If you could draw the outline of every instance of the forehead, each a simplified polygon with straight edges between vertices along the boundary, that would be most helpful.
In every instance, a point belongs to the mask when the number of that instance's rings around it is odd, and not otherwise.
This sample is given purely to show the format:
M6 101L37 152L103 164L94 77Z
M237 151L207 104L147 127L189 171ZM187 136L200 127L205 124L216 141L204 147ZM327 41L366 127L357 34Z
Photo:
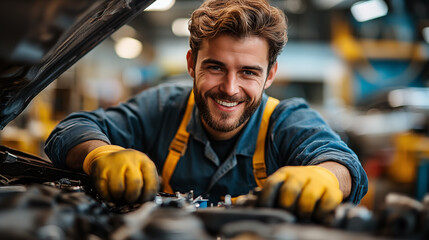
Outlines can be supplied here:
M239 38L224 34L211 39L207 39L203 40L198 54L198 59L203 60L207 58L212 58L219 61L226 63L247 63L258 64L262 66L268 66L268 53L269 49L268 42L264 38L253 35Z

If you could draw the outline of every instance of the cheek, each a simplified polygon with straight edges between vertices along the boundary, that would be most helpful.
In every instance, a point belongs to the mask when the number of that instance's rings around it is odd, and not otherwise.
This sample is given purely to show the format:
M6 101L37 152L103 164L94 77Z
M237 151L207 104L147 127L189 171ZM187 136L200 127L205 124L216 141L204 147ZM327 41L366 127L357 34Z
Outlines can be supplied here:
M259 99L263 91L263 83L262 85L256 82L252 82L254 83L246 83L248 84L244 85L244 88L243 88L246 94L247 95L252 99Z
M211 89L217 85L219 81L216 78L209 74L207 74L204 72L199 72L196 77L195 80L197 86L200 90L201 91L205 91L202 89Z
M201 72L197 72L195 76L195 82L196 86L200 89L203 87L204 87L206 79L205 76L205 74Z

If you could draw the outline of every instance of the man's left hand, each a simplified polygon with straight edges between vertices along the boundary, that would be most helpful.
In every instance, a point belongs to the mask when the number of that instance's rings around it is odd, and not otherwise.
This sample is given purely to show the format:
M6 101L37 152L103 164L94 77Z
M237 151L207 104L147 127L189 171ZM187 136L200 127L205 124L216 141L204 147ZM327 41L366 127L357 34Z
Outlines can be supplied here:
M320 219L328 213L335 209L341 202L343 198L343 194L340 189L338 179L332 172L325 168L317 166L286 166L279 169L269 177L263 186L259 201L260 205L266 207L277 207L284 208L296 214L300 220Z

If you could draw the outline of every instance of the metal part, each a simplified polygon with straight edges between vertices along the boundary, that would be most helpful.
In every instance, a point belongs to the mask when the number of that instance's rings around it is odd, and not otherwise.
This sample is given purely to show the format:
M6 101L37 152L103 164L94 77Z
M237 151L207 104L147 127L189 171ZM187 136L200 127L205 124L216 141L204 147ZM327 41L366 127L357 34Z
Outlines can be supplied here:
M82 192L85 190L80 180L74 180L66 178L62 178L54 182L46 182L43 184L55 187L69 192Z
M114 0L104 1L72 0L54 1L50 0L30 1L23 1L5 0L0 2L0 17L2 36L8 36L0 38L0 130L22 112L34 97L92 49L118 29L142 12L146 8L155 0Z
M162 192L158 193L158 196L156 196L154 201L159 205L161 206L165 206L183 208L187 208L195 210L195 208L203 208L207 207L207 204L208 200L203 198L201 195L194 198L194 194L193 190L188 191L190 192L183 193L177 192L173 195L174 194L169 194Z
M17 162L17 156L16 156L12 154L7 151L4 153L6 153L4 157L1 162L4 163L12 163Z
M28 154L0 145L0 174L3 179L2 183L5 184L19 183L17 184L51 182L59 180L63 178L67 178L71 185L72 181L74 186L84 185L85 186L92 186L92 181L88 175L81 173L73 172L57 168L54 167L50 161L39 157Z
M159 208L158 204L154 202L146 202L145 204L141 205L141 207L134 211L123 215L122 222L123 224L112 234L111 239L116 239L118 240L123 239L127 239L131 236L139 233L142 227L150 218L151 214Z
M0 194L3 193L22 192L23 192L27 191L27 187L23 185L8 185L6 186L0 186Z
M421 212L423 209L423 204L412 198L404 195L394 194L396 193L391 193L386 196L386 203L384 208L380 212L378 218L378 226L377 232L382 235L392 237L414 237L418 232L418 223L420 216Z
M296 222L296 218L290 213L284 210L275 209L269 208L252 208L238 207L236 208L232 207L230 208L217 207L211 208L199 209L193 213L203 221L205 227L210 234L214 235L220 231L223 227L234 222L245 221L256 221L262 223L268 223L272 224L283 223L292 223Z
M330 227L334 228L343 229L348 231L359 232L373 232L375 229L375 222L374 217L371 211L369 211L366 207L360 206L356 206L350 203L346 203L339 205L331 216L326 216L324 224Z

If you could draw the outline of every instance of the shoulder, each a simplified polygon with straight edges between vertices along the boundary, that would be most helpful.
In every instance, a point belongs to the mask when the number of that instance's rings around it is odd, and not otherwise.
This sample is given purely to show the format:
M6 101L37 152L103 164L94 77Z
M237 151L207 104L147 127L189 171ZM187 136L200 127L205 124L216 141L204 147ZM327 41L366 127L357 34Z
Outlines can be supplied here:
M159 84L155 86L149 88L139 93L139 95L158 95L159 97L170 98L176 98L180 97L184 95L186 96L191 90L193 85L193 81L181 81L179 82L168 82Z
M308 103L305 99L301 98L291 98L287 99L281 100L278 106L278 108L282 109L283 110L289 109L290 110L301 108L310 108Z
M307 101L301 98L291 98L280 101L280 102L273 112L270 120L274 123L276 127L285 128L297 127L310 129L319 128L327 128L328 126L327 122L323 118L319 112L312 108L310 106Z
M286 115L301 113L316 113L316 111L311 108L306 100L302 98L289 98L291 99L287 99L281 100L275 109L273 113L273 117L285 116Z

